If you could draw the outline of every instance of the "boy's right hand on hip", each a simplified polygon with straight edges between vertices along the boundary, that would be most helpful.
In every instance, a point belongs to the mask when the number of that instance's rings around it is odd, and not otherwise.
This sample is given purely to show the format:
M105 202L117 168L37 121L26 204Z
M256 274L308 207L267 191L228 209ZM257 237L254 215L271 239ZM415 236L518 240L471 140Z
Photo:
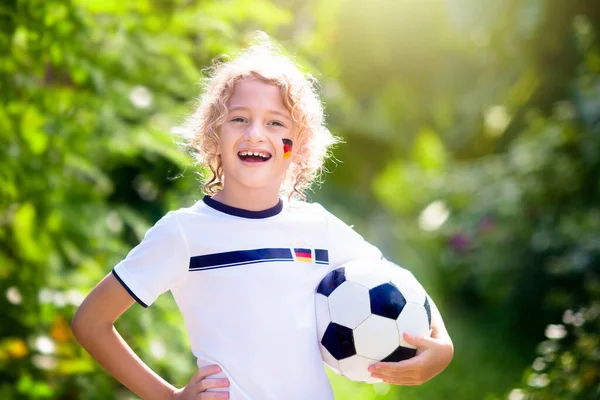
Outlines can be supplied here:
M174 391L171 400L218 400L229 399L229 393L221 391L217 392L209 392L206 390L217 388L225 388L229 387L229 380L226 378L210 378L210 376L221 372L221 368L217 365L210 365L198 369L197 371L185 387Z

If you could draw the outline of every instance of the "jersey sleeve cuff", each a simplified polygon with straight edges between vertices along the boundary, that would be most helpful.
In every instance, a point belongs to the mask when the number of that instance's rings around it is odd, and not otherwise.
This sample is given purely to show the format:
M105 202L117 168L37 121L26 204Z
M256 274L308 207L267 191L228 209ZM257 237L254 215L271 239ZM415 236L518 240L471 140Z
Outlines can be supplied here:
M147 299L150 297L143 291L135 286L137 286L133 280L126 272L122 270L117 272L116 268L113 268L112 272L115 277L132 297L142 306L146 309L151 302L152 301L143 301L142 298ZM139 297L136 292L141 295Z

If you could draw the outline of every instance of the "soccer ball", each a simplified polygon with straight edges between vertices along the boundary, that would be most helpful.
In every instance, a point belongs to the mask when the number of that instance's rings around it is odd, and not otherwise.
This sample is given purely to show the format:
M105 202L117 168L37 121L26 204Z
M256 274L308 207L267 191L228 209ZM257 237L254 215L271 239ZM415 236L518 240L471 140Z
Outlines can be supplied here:
M319 345L322 357L326 365L336 373L355 381L372 383L381 381L370 376L368 367L379 361L400 361L416 356L416 349L403 339L404 332L417 336L430 336L431 316L429 301L426 292L411 272L385 260L356 260L348 263L328 273L319 284L316 291L316 311Z

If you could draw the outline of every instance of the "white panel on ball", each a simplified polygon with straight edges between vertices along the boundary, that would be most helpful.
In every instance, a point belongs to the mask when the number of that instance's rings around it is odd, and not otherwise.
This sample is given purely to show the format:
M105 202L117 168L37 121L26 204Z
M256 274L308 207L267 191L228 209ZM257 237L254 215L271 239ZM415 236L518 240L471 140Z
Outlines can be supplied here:
M425 304L426 293L424 289L411 272L403 268L396 266L392 268L391 277L392 282L400 291L404 296L407 302L413 302L419 304Z
M360 381L368 383L372 383L381 382L381 379L373 378L368 370L368 367L376 363L376 360L371 359L357 355L352 356L339 361L341 374L354 381Z
M318 339L321 340L326 329L330 321L330 316L328 303L328 299L324 295L317 293L315 299L315 307L317 323Z
M345 281L328 297L331 321L349 328L353 329L370 315L370 302L368 290L366 287L351 282Z
M325 363L325 365L329 368L334 372L338 374L341 374L339 365L338 360L337 360L331 355L327 349L322 346L320 346L320 350L322 358Z
M365 286L370 289L385 283L389 283L391 276L390 266L386 261L380 260L362 260L358 262L354 262L345 267L345 272L346 280Z
M419 304L411 303L407 303L398 317L396 321L400 335L401 345L410 348L415 348L415 347L407 343L402 336L405 332L415 336L421 337L430 335L429 324L427 314L425 308Z
M357 354L377 360L381 360L393 352L400 345L400 339L396 322L397 321L376 315L372 315L354 330L354 341Z

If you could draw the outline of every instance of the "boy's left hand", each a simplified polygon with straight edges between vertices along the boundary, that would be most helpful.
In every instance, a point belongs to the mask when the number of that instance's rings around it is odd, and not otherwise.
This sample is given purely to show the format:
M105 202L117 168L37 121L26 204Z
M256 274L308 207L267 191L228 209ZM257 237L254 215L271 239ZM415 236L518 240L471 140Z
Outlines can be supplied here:
M453 356L453 346L451 342L431 337L416 337L404 333L404 340L417 348L417 355L410 359L398 362L379 362L369 367L372 377L381 379L385 382L397 385L404 385L408 386L419 385L433 378L445 369L449 364Z

